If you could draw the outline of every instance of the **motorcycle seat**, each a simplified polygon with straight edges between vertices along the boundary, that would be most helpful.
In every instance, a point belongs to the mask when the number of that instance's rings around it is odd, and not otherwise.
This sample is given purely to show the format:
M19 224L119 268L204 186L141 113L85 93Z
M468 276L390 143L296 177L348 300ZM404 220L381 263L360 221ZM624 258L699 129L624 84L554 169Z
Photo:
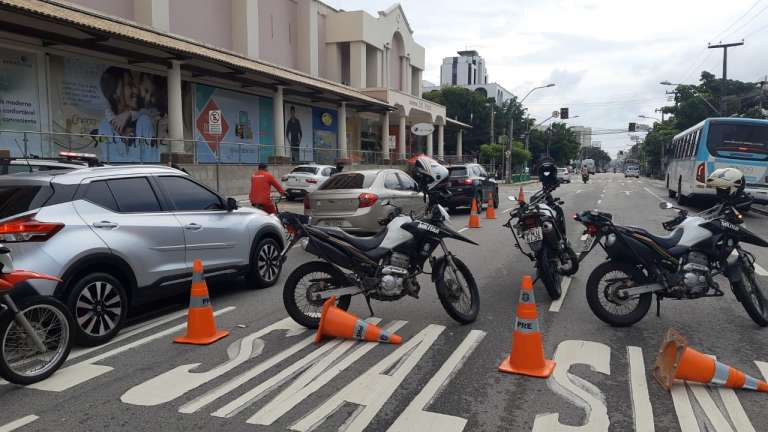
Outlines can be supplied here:
M683 229L677 229L667 236L658 236L653 234L642 228L636 227L628 227L633 231L647 237L666 250L672 249L678 244L682 237L683 233Z
M379 247L386 236L388 229L385 227L373 236L367 237L355 236L347 233L341 229L336 227L314 227L317 229L331 236L348 243L362 251L370 251Z

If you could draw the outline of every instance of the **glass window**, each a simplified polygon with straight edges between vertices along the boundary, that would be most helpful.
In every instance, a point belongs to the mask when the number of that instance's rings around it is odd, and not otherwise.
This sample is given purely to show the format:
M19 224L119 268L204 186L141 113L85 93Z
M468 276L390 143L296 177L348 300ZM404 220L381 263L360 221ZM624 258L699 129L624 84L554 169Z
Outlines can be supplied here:
M468 174L467 168L462 166L460 167L450 167L449 170L449 176L452 177L466 177Z
M293 173L302 173L317 174L318 168L316 167L304 166L300 166L295 168L290 172Z
M117 202L118 207L120 212L126 213L131 212L157 212L161 211L161 207L155 193L147 179L142 176L137 178L116 179L107 181L108 186Z
M0 187L0 220L21 213L41 207L53 194L51 187L45 187L29 185L13 185L15 186Z
M768 124L725 123L717 122L710 123L707 146L711 154L718 156L738 159L759 160L768 160Z
M89 201L101 207L115 212L119 212L119 208L113 195L105 181L97 181L89 184L84 198Z
M417 184L416 183L410 176L405 173L401 172L402 173L398 173L403 190L409 190L414 191L418 190Z
M360 173L341 173L330 178L320 186L319 190L362 189L370 187L375 178L375 175L366 176Z
M385 179L384 186L386 189L395 190L401 190L401 185L398 178L395 173L390 173L386 175Z
M322 170L321 175L327 177L331 175L332 175L332 168L327 167Z
M165 176L159 178L160 182L174 205L174 208L179 211L223 210L224 207L219 196L208 190L196 183L186 178L175 176Z

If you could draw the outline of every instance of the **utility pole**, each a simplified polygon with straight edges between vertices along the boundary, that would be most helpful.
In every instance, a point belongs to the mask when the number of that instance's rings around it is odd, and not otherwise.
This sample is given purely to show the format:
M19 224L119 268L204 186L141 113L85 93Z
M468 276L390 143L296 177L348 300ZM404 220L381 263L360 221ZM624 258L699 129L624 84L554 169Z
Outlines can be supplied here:
M721 107L720 111L722 116L727 116L726 107L726 103L725 98L727 94L727 51L729 47L732 47L744 45L743 39L741 42L727 43L724 44L722 43L714 45L709 44L707 48L712 49L723 48L723 65L722 86L722 90L720 107Z

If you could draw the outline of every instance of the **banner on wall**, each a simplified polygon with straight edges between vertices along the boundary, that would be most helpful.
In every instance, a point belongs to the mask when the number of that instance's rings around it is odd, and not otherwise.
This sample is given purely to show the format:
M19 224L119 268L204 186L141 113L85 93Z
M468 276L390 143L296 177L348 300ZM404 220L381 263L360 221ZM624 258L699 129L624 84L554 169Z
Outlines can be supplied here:
M284 103L285 132L285 144L288 149L287 153L293 162L312 162L314 159L313 149L312 118L312 108L306 106L290 103Z
M337 121L337 111L320 108L313 108L312 112L314 141L315 163L330 165L335 164L337 157L337 132L338 128Z
M161 153L168 151L167 83L165 77L76 58L51 55L50 60L50 84L52 115L55 132L85 135L81 137L58 137L54 139L56 153L61 150L95 153L103 160L111 162L159 162Z
M41 131L39 112L40 108L38 86L38 67L35 54L3 48L0 48L0 130L23 131ZM40 135L34 134L28 134L0 133L0 149L9 150L12 156L34 155L45 156Z
M217 153L220 157L220 163L253 164L267 160L272 153L272 129L264 126L271 125L271 99L230 91L199 84L195 84L195 135L198 163L216 163ZM212 128L209 123L212 111L221 111L220 127Z

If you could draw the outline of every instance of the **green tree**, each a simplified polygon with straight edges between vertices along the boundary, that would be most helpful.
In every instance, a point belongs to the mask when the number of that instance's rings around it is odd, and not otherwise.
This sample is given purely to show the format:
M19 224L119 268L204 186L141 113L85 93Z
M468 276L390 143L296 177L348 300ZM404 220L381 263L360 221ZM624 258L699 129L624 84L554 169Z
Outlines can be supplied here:
M562 166L567 164L578 154L579 144L573 131L565 123L555 122L544 130L535 129L531 131L530 135L529 146L530 151L533 155L535 161L540 160L548 155L554 159L557 165Z

